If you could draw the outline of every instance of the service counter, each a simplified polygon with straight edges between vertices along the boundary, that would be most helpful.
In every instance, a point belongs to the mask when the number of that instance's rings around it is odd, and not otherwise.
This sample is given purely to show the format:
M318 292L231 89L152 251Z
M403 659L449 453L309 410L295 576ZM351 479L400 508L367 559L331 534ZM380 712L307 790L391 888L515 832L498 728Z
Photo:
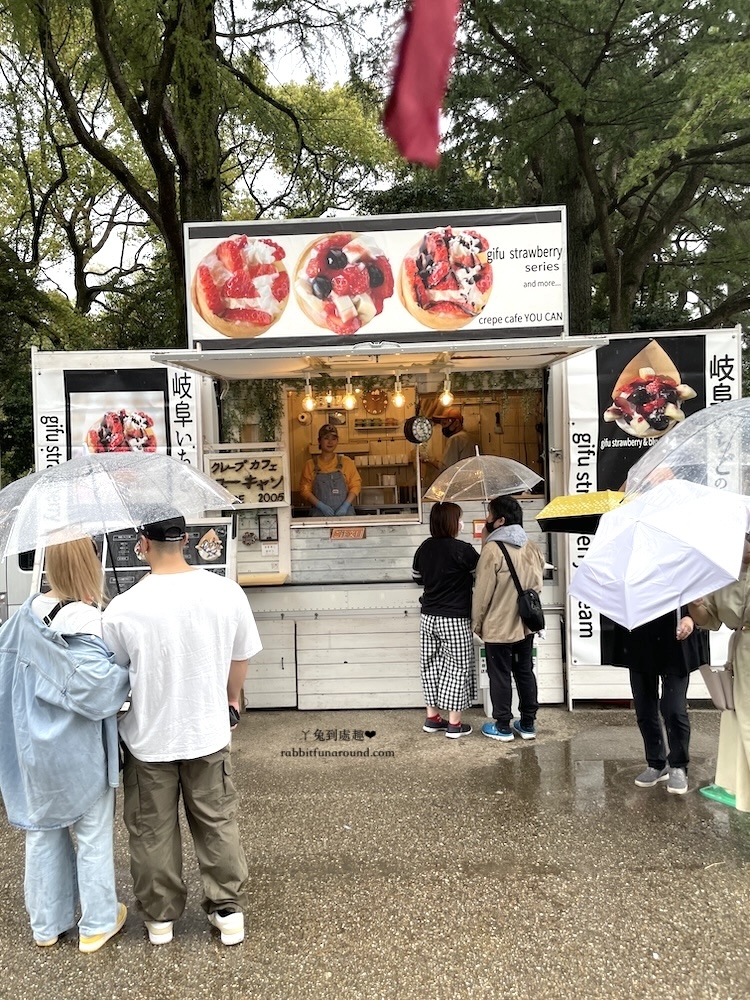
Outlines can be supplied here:
M419 665L419 622L421 589L411 581L411 567L415 549L428 535L429 504L424 506L424 523L366 523L364 539L333 539L331 525L290 527L291 562L288 580L283 586L254 586L245 588L261 634L264 650L251 661L245 692L248 704L255 707L295 707L306 709L419 707L423 704ZM555 569L550 569L542 591L548 628L537 644L537 669L541 704L561 704L565 700L562 653L561 604ZM540 496L521 499L527 532L544 550L550 538L539 531L534 516L544 503ZM462 538L479 546L479 539L473 537L473 521L484 522L483 504L463 504L465 529ZM484 699L484 690L479 689L478 703ZM554 566L553 553L548 552L548 561Z

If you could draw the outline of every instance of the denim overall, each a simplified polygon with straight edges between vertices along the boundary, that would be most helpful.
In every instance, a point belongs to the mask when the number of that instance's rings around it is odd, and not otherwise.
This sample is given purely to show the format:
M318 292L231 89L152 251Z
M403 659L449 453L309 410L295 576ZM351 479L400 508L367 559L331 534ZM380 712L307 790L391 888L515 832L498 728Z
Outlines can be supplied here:
M331 472L324 472L320 470L317 457L314 458L315 477L313 483L312 490L316 498L329 506L335 511L345 502L348 491L346 480L341 468L342 466L341 457L337 455L337 468ZM316 508L312 508L309 516L325 516Z

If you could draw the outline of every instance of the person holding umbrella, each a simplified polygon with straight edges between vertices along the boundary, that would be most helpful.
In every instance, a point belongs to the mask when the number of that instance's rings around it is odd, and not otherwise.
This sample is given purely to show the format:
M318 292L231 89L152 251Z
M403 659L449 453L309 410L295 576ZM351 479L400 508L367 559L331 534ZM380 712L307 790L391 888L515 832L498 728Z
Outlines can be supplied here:
M26 830L24 893L35 944L41 947L55 946L60 936L75 925L76 907L80 905L79 950L88 954L99 949L123 927L128 909L117 900L113 854L114 795L118 780L117 712L126 700L129 685L127 667L119 665L101 641L101 606L104 601L103 570L91 539L86 537L46 548L45 569L52 590L33 596L0 628L0 788L10 824Z
M718 630L723 623L732 630L728 655L733 677L732 690L734 709L722 711L719 745L716 769L715 784L734 797L735 808L742 812L750 812L750 533L745 538L739 579L711 594L690 603L689 610L697 624L710 630Z
M201 875L204 897L202 904L210 923L220 931L222 945L238 945L244 938L244 910L247 905L248 870L237 827L238 796L231 777L230 726L236 723L248 662L262 647L250 606L240 586L234 581L188 564L182 552L187 540L185 519L179 515L140 527L140 551L152 571L135 586L112 600L105 614L104 635L118 659L130 663L131 707L119 726L126 753L123 770L125 823L128 827L134 892L143 912L150 942L158 946L172 941L174 921L183 914L187 893L182 874L182 850L178 804L182 796Z
M612 621L611 655L603 651L603 661L628 668L637 722L642 736L647 766L635 779L635 785L642 788L652 787L661 782L667 782L667 791L672 794L685 794L688 789L690 723L687 708L687 690L691 673L709 660L705 634L698 629L684 605L680 610L671 612L631 630ZM667 738L665 745L662 727L662 719Z

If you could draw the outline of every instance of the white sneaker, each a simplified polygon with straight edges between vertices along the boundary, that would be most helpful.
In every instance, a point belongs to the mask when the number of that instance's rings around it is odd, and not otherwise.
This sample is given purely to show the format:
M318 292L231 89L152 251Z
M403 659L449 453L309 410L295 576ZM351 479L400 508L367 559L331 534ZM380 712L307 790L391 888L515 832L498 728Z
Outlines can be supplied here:
M146 920L145 924L148 932L150 944L159 945L170 943L173 939L173 931L174 921L158 921Z
M238 944L242 942L244 938L244 916L242 912L230 912L223 915L220 912L216 911L208 914L209 922L220 931L222 944L226 946Z

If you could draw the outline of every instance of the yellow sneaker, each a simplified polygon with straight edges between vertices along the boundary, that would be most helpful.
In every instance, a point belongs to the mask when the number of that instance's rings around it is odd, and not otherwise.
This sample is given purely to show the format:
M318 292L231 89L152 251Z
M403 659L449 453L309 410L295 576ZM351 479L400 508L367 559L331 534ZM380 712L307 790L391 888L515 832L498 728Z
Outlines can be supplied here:
M94 952L101 948L104 944L120 931L125 922L127 915L127 907L123 904L118 902L118 912L116 925L109 931L90 936L79 936L79 949L81 952L88 953Z

